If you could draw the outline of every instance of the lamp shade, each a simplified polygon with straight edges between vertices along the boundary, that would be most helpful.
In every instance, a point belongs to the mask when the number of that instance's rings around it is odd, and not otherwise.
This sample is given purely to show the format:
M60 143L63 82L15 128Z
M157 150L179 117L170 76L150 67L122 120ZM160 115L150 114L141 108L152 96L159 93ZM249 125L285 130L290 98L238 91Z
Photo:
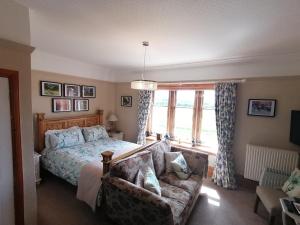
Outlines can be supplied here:
M118 120L118 119L116 115L114 114L110 114L109 119L108 117L108 121L113 122L119 121Z
M156 90L157 88L157 82L149 80L136 80L131 82L131 87L132 89L143 90Z

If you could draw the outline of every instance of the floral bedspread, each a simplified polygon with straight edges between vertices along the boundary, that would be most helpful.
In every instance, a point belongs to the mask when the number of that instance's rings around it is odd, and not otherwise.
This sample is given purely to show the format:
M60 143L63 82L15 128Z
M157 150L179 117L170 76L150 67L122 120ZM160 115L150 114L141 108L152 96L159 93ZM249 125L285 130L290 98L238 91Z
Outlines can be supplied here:
M101 164L102 157L100 153L104 151L109 150L114 152L116 156L125 151L130 151L140 146L133 143L113 139L109 138L105 138L97 141L91 142L87 142L83 144L75 146L57 149L56 150L48 149L43 150L41 160L42 166L49 171L55 175L63 179L76 186L77 186L80 173L82 167L87 164L92 162L99 161L99 164Z

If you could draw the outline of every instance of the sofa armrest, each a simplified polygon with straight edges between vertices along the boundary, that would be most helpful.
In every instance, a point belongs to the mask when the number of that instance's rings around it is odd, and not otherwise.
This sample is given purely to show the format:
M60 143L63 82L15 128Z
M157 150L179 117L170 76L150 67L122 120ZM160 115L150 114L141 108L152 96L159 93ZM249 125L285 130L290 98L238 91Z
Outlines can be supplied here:
M129 224L136 225L144 224L147 225L173 225L173 216L170 205L159 196L143 188L138 187L132 183L120 178L116 177L109 176L105 176L102 181L105 197L106 212L110 218L118 224L123 225Z
M260 178L259 183L260 186L264 186L274 188L281 188L286 180L289 178L290 174L286 172L274 169L269 168L265 168Z
M202 177L207 177L208 163L208 154L203 153L199 151L188 149L184 148L172 147L171 151L175 151L174 152L178 151L182 152L183 155L189 166L192 171L193 174L196 174Z

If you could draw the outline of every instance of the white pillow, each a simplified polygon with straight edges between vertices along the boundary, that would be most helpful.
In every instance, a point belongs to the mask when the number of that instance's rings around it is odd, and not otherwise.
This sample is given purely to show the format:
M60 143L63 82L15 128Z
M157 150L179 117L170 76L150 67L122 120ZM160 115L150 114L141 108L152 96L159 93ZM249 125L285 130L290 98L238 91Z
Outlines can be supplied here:
M146 170L144 177L144 188L152 192L161 196L161 190L158 179L156 177L154 173L150 167L149 166Z
M300 195L300 186L296 186L295 188L290 191L287 191L286 194L290 197L298 197L299 199Z
M187 163L182 154L180 154L175 160L171 161L171 163L173 170L180 179L185 180L189 178L191 174L191 172L189 168Z
M80 128L70 128L72 129L67 129L61 132L55 132L50 134L50 140L51 148L53 149L64 148L79 145L85 143L84 138L82 134L82 132Z
M82 132L84 136L86 142L96 141L100 139L110 138L106 131L105 126L99 125L95 125L97 126L87 127L82 128Z
M166 173L174 172L173 167L172 169L171 161L175 160L181 153L182 152L165 152L164 155L165 153L166 169Z

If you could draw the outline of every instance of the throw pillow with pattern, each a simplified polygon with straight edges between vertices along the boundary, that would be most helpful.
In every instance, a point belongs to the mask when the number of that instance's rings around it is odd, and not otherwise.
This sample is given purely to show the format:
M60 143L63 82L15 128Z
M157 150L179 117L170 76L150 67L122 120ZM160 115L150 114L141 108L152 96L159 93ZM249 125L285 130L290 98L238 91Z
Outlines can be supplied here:
M152 192L161 196L161 190L158 179L156 177L154 173L150 167L148 167L145 172L144 179L144 188Z
M288 179L284 184L282 188L282 191L286 192L286 193L293 190L295 187L300 186L300 171L297 167L291 174L291 175Z
M191 172L189 168L187 163L182 154L180 154L175 160L171 161L171 165L173 169L173 170L180 179L185 180L189 178L191 174Z
M139 170L135 179L135 185L139 186L137 187L142 187L143 189L144 185L144 176L142 171L140 170Z
M173 168L172 167L171 162L177 158L180 154L183 154L180 152L165 152L165 159L166 165L165 163L166 167L166 173L174 172Z

